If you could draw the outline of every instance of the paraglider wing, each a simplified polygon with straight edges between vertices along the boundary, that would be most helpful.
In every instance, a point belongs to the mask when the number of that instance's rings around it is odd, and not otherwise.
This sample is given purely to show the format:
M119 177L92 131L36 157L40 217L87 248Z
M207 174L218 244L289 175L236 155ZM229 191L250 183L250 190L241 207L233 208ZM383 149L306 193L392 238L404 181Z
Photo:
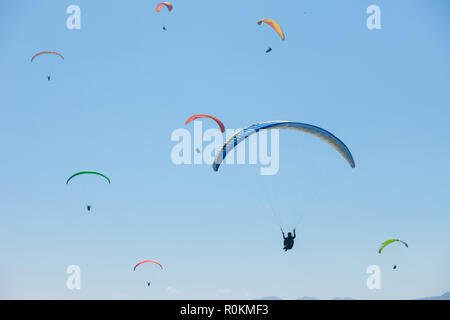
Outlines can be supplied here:
M381 254L382 250L388 245L395 242L399 242L403 243L407 248L408 246L409 245L405 242L399 239L392 239L388 240L382 243L378 250L379 254Z
M138 266L144 263L152 263L156 264L162 269L163 269L162 265L158 262L153 260L144 260L138 263L134 266L134 272Z
M192 121L201 118L208 118L212 119L218 124L220 128L222 133L226 132L225 131L225 128L222 122L217 118L209 115L203 114L198 114L190 117L185 123L185 125L186 125Z
M111 183L110 179L105 175L99 172L93 171L81 171L74 174L67 179L66 184L68 184L74 177L85 174L91 174L98 175L104 178L108 181L109 185Z
M218 172L218 168L229 152L241 142L249 136L261 130L280 129L286 129L304 132L315 136L327 143L339 152L350 165L354 169L355 165L351 152L344 143L331 133L319 127L305 123L286 121L269 121L252 125L238 132L227 141L217 153L213 165L213 170Z
M278 33L282 40L285 40L285 36L283 31L278 23L272 19L262 19L257 22L259 26L260 25L263 23L265 23L271 27Z
M168 11L172 11L173 7L172 3L170 2L162 2L158 4L156 8L156 12L160 12L161 11L163 7L167 7L168 9Z
M44 51L37 53L31 58L31 62L37 57L44 54L52 54L56 55L60 57L64 60L64 56L61 54L57 52L53 51Z

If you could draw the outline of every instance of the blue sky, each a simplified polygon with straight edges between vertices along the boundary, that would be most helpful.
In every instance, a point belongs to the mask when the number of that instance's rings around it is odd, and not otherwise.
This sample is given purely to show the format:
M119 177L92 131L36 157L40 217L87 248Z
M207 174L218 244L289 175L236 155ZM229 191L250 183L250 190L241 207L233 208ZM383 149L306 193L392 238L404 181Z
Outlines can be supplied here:
M175 2L173 12L164 16L154 13L157 2L61 1L3 1L0 5L0 88L0 147L2 151L0 177L0 298L5 299L37 298L88 299L95 298L116 299L244 299L275 295L287 299L311 295L323 299L346 296L369 299L405 299L439 295L450 290L450 222L448 192L450 185L450 131L448 127L450 116L450 5L444 1L252 1ZM175 144L169 139L174 129L185 128L184 121L196 112L217 115L227 127L237 129L259 121L288 120L310 123L331 131L349 146L357 166L352 170L336 152L318 140L295 132L280 132L280 170L276 176L260 176L256 165L224 166L216 174L209 165L173 165L170 154ZM270 204L282 218L301 217L294 250L282 252L282 240ZM85 177L66 187L66 177L79 170L98 170L111 177L111 186L96 178ZM82 290L68 290L65 285L68 265L80 265L82 272ZM366 289L366 267L376 264L382 269L382 290ZM374 3L381 7L381 30L366 29L366 8ZM81 7L81 30L66 29L67 7L73 3ZM257 26L256 21L264 16L277 20L285 31L286 41L282 41L266 26ZM377 247L383 240L396 237L406 240L411 247L393 246L378 256ZM48 56L30 63L31 55L43 50L57 50L66 56L63 62ZM142 259L156 259L166 267L162 271L149 265L133 273L132 266ZM87 214L84 205L93 202L94 214ZM204 129L214 127L213 122L203 121ZM274 49L270 54L263 53L269 45Z

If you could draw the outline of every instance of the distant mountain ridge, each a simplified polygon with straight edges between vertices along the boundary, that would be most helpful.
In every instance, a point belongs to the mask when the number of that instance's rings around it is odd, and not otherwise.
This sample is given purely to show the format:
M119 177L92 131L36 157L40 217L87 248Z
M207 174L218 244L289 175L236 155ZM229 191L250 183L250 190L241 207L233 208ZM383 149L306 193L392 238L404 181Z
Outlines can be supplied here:
M319 300L319 299L315 297L311 297L305 296L300 298L294 299L297 300Z
M440 296L428 297L416 299L417 300L450 300L450 291L448 292L447 292Z
M450 300L450 291L449 291L440 296L427 297L423 298L411 299L414 300ZM283 300L283 299L277 296L269 296L265 297L256 299L254 300ZM305 296L300 298L294 299L292 300L321 300L318 298ZM341 297L336 297L330 300L356 300L356 299L348 297L340 298Z
M254 299L257 300L283 300L279 297L275 296L268 296L266 297Z

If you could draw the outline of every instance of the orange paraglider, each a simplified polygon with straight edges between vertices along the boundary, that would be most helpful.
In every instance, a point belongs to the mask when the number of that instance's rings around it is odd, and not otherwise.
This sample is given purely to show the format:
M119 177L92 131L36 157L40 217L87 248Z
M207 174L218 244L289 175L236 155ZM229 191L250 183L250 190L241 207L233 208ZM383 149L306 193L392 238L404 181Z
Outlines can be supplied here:
M201 118L208 118L212 119L218 124L220 128L222 133L226 132L225 131L225 127L221 121L217 118L209 115L203 114L198 114L191 116L185 123L186 125L192 121Z
M57 52L53 51L43 51L38 53L37 53L31 58L31 62L38 56L42 55L43 54L52 54L56 55L60 57L64 60L64 56L61 54Z
M163 269L162 265L158 262L153 260L144 260L138 263L134 266L134 272L138 266L144 263L152 263L156 264L162 269Z
M264 22L265 23L274 29L278 34L281 38L283 40L285 40L285 36L283 31L278 23L272 19L262 19L257 22L259 26L260 25Z
M172 11L173 7L172 3L170 2L162 2L158 4L156 8L156 12L160 12L161 11L163 7L167 7L168 11Z

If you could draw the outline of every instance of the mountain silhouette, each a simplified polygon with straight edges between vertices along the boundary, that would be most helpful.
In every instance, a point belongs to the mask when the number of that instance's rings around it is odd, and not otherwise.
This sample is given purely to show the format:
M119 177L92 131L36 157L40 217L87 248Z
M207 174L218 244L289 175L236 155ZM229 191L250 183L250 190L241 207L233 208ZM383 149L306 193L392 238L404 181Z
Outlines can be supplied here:
M450 291L448 292L447 292L440 296L428 297L416 299L417 300L450 300Z
M440 296L436 296L428 297L413 299L414 300L450 300L450 291L449 291ZM268 296L266 297L254 299L257 300L283 300L283 299L277 296ZM319 298L305 296L300 298L294 299L292 300L320 300ZM332 300L356 300L356 299L349 297L340 298L342 297L336 297L331 299Z

